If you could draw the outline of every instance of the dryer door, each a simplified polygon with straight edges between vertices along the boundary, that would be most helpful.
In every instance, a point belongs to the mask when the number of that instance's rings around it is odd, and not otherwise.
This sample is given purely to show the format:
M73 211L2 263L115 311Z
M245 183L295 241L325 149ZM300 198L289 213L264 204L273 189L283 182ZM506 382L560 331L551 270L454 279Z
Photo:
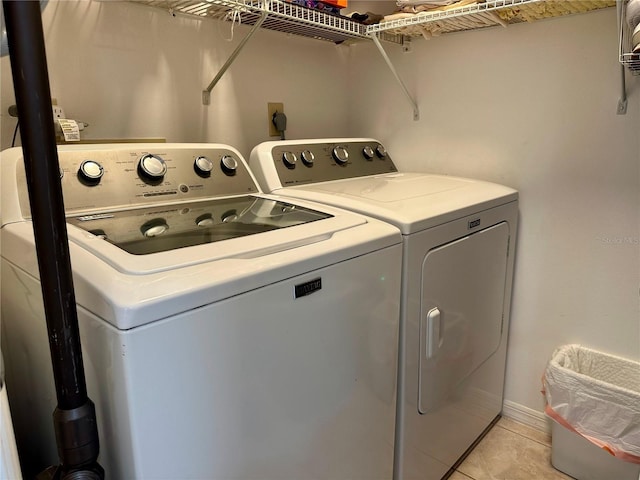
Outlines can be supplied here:
M484 363L499 347L503 329L503 314L509 238L509 227L504 222L476 233L430 250L423 261L420 333L419 394L418 404L420 413L425 414L439 407L452 396L458 386Z

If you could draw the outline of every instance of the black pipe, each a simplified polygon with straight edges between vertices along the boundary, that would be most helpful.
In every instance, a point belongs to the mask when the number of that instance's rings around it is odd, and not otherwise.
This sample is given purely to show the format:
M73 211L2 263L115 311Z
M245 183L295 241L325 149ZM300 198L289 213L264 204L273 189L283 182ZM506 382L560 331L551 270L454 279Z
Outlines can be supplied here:
M53 117L40 4L34 1L4 0L3 5L20 128L36 248L58 405L54 414L54 425L63 475L81 466L96 464L99 450L95 409L87 394L70 260Z
M28 186L45 310L49 330L55 382L60 386L57 397L59 407L63 409L74 409L86 402L87 392L84 376L72 279L55 135L39 2L5 1L4 6L11 62Z

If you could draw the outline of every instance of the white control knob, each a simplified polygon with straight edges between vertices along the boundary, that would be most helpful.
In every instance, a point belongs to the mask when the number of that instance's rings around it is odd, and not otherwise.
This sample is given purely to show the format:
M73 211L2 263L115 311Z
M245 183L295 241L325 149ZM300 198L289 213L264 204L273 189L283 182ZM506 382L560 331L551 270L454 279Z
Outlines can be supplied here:
M235 210L223 213L221 217L222 223L230 223L234 222L238 219L238 215L236 214Z
M85 160L80 165L77 173L79 178L81 182L90 185L94 185L98 184L104 173L103 167L97 162L93 160Z
M332 155L334 159L338 164L343 165L348 161L349 154L345 146L337 146L332 150Z
M237 160L233 157L229 155L224 155L220 161L220 166L223 172L227 175L231 176L235 175L237 170L238 164Z
M295 168L297 161L297 157L293 152L287 151L282 154L282 158L283 162L287 168L291 169Z
M164 234L169 228L169 226L164 219L154 219L142 225L140 229L143 235L148 238L155 237Z
M166 173L167 171L167 166L164 160L160 156L151 154L145 154L140 159L138 165L138 174L144 179L154 181L161 181Z
M382 159L386 157L387 155L386 149L382 145L378 145L376 148L376 155L380 158Z
M372 160L375 155L375 153L372 147L368 145L363 148L363 152L362 152L366 160Z
M209 212L208 214L204 214L196 218L195 222L198 227L209 227L214 226L215 222L211 214Z
M308 167L312 167L314 163L315 157L315 155L310 150L306 150L301 153L301 158L304 165Z
M197 156L194 161L194 169L197 174L202 177L208 177L210 176L214 166L213 162L206 156Z

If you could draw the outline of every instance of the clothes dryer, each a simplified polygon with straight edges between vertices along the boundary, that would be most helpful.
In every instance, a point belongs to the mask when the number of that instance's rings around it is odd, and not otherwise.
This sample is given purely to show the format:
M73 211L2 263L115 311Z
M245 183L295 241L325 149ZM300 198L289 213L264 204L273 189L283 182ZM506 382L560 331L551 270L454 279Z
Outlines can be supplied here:
M447 474L501 414L517 219L518 193L513 189L490 183L461 178L421 173L400 173L381 143L372 139L326 139L265 142L255 147L251 153L250 166L264 190L275 194L337 206L378 218L398 227L403 233L403 282L401 308L398 402L396 431L395 476L397 480L437 480Z
M367 479L392 477L401 251L401 232L386 223L332 207L262 194L240 154L232 147L216 144L60 145L59 152L71 260L89 397L95 402L101 449L99 460L110 479L128 479ZM7 384L21 461L33 473L58 462L51 416L56 403L21 149L2 152L2 350L5 355Z

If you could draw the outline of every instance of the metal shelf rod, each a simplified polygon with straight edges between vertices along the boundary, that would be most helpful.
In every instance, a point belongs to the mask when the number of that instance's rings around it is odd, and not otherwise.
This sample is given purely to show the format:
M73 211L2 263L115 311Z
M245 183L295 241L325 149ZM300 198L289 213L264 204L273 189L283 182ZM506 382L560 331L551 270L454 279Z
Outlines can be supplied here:
M383 47L380 41L375 33L370 33L369 35L380 52L387 65L391 71L399 85L400 85L405 96L411 105L413 110L413 120L417 122L420 118L419 108L416 102L408 90L406 86L399 75L394 66Z
M627 111L626 81L625 76L625 66L621 63L621 95L618 101L617 108L617 115L625 115ZM620 45L622 46L623 38L622 28L623 28L622 20L623 12L624 5L622 0L616 0L617 14L617 21L619 36Z
M260 27L267 17L268 13L267 11L263 11L260 17L256 22L251 29L232 53L225 63L221 68L218 73L202 93L202 100L204 105L210 105L210 94L214 87L228 69L239 54L247 42Z

